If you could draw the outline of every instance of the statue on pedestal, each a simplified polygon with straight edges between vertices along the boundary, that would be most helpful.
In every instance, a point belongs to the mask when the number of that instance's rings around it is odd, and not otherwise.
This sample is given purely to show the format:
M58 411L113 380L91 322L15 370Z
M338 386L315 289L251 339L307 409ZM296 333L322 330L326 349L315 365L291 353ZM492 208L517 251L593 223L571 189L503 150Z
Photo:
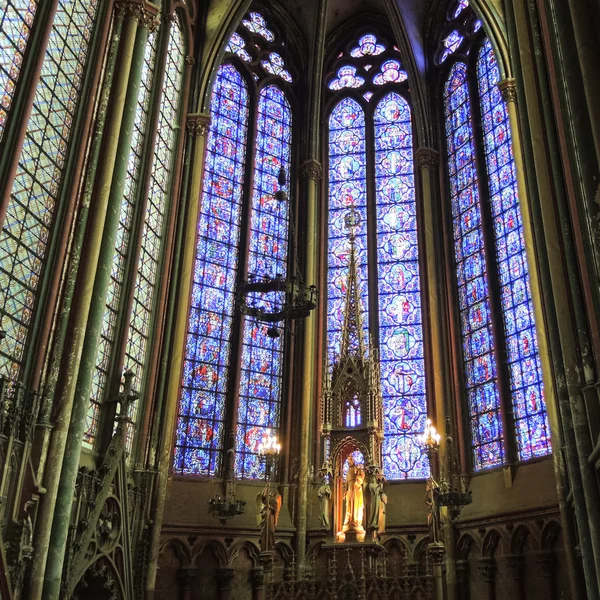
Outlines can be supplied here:
M257 523L260 527L261 531L260 544L261 552L273 552L275 549L275 531L278 521L279 514L282 502L282 496L275 490L271 490L269 482L265 487L256 497L257 519Z
M318 494L320 510L321 529L328 530L330 529L330 501L332 494L329 482L330 472L326 469L320 469L321 482L321 486L319 487Z
M356 465L354 459L350 456L348 459L349 466L346 478L347 490L345 495L346 505L346 513L342 531L363 531L364 505L363 486L365 475L362 466Z
M378 467L370 467L368 471L368 476L369 482L367 486L367 514L366 529L374 534L372 539L377 540L377 534L385 532L385 506L387 502L387 496L384 491L385 477Z
M439 490L439 483L431 476L427 479L426 488L426 496L425 501L428 508L428 516L427 516L429 535L429 544L443 544L443 534L440 510L437 497Z

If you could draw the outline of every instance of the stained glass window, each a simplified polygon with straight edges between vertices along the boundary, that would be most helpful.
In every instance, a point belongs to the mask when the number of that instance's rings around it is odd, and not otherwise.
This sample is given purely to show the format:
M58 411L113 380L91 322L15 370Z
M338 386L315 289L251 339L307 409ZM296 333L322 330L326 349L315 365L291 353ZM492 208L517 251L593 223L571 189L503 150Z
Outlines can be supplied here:
M369 310L368 277L376 277L378 315L376 319L377 332L369 331L378 341L384 414L383 468L388 479L426 478L429 472L427 457L418 441L425 425L427 408L426 404L421 299L419 270L411 107L399 91L388 91L374 106L367 109L372 118L367 118L356 100L344 97L335 105L329 118L329 194L328 305L327 326L329 363L334 362L339 354L345 307L349 244L344 219L350 208L355 207L360 215L357 239L359 270L359 288L365 314ZM383 86L402 90L408 79L399 56L375 58L386 50L375 34L367 34L359 39L350 54L358 59L368 55L373 77L367 81L362 77L356 82L358 65L344 64L338 67L337 78L327 83L334 93L352 87L368 87L363 97L368 103L373 97L373 91ZM367 205L375 208L374 231L368 231ZM367 268L367 247L371 243L375 262ZM369 327L369 315L363 314L363 325L366 334ZM368 172L373 174L373 188L366 183ZM369 189L373 189L375 195L368 199Z
M489 296L489 288L483 235L481 225L481 210L475 160L475 150L466 64L456 63L452 68L444 90L446 133L454 241L465 369L469 416L475 468L479 469L502 464L504 457L504 436L500 414L500 405Z
M538 348L521 216L519 206L517 185L508 112L497 85L500 79L499 71L491 44L487 39L479 51L477 62L477 74L491 211L494 222L495 247L506 342L507 359L510 375L510 383L519 456L521 460L548 454L550 450L550 436L543 391L541 366Z
M377 261L378 265L380 361L384 419L384 434L383 453L386 476L391 479L428 477L429 470L426 455L417 437L424 430L427 410L425 391L425 376L418 248L411 112L410 106L401 95L391 92L378 102L374 115L375 151L375 181L377 212Z
M336 91L345 88L357 88L362 86L365 82L365 78L356 75L357 70L355 66L341 66L337 73L337 77L333 79L329 82L329 89Z
M464 38L458 31L454 30L443 40L443 45L444 49L440 57L439 62L444 62L448 56L449 56L457 50L463 41Z
M351 458L353 459L356 466L359 466L364 468L365 464L364 456L360 450L353 450L344 462L342 470L342 476L345 481L349 468L349 464L348 459Z
M236 477L252 479L264 477L264 466L258 458L258 446L266 432L277 432L280 425L284 367L285 329L274 325L270 327L248 315L233 332L237 279L273 278L287 274L291 155L291 109L282 88L271 83L276 76L282 85L293 81L283 57L276 51L284 42L276 39L265 18L257 13L250 13L241 26L264 39L252 38L261 51L262 60L240 66L240 70L226 62L220 67L211 99L211 121L207 144L204 189L200 209L199 232L173 470L183 474L211 476L220 471L224 446L224 425L227 411L234 411L236 458L233 466ZM247 298L251 304L275 312L285 301L285 293L275 291ZM253 76L259 90L255 103L250 100L244 76ZM230 52L242 37L236 32L227 46ZM255 138L250 145L247 138L250 121L254 124ZM250 156L253 163L249 182L244 180ZM245 272L238 277L238 265L244 265ZM248 239L247 247L240 247L240 239Z
M230 336L233 316L241 223L242 189L244 178L249 107L247 86L239 72L231 65L220 66L214 87L210 107L211 120L207 143L203 194L201 200L198 238L180 405L180 414L177 426L174 469L179 474L214 475L219 469L223 444L226 394L229 370Z
M339 355L341 346L341 336L345 310L350 246L345 221L348 210L354 208L359 216L359 223L356 229L356 244L359 275L359 286L365 311L368 311L367 278L367 214L365 116L363 110L355 100L344 97L334 108L329 118L329 195L328 308L328 354L330 363L334 362ZM364 313L363 324L366 335L368 330L368 314Z
M82 77L97 6L97 0L60 0L58 6L47 47L15 178L0 241L0 312L3 316L1 326L7 335L0 346L0 372L12 379L17 379L32 316L39 279L45 256L69 142L72 124L82 83ZM26 9L19 13L25 18ZM15 20L12 12L8 18Z
M125 354L124 369L134 371L133 386L135 390L142 391L142 378L147 362L148 343L153 312L160 257L164 235L165 216L169 203L169 196L177 131L179 122L179 102L184 66L184 54L185 44L178 20L174 20L170 28L164 79L160 100L157 131L150 174L150 185L142 236L142 244L137 269L134 291L132 310L129 320L129 328ZM134 412L130 415L134 424L138 413ZM129 450L131 445L131 435L127 441ZM138 408L138 401L133 408Z
M385 46L379 42L374 34L368 34L361 37L358 41L358 45L351 50L350 53L353 58L358 58L366 56L377 56L385 51Z
M13 100L16 86L22 67L24 54L30 35L38 4L37 0L5 0L0 7L0 141L2 140L7 116Z
M271 52L269 55L269 60L263 60L262 63L263 66L268 73L279 76L287 82L290 83L292 82L292 78L289 72L285 69L284 60L279 54L275 52Z
M390 83L406 81L408 77L406 71L402 70L399 62L394 60L387 60L381 66L381 72L375 75L373 79L373 84L380 86Z
M234 33L231 37L225 51L237 54L243 60L247 62L252 62L252 57L248 53L245 48L245 41L238 33Z
M83 441L84 447L92 447L97 430L100 404L105 390L106 378L108 373L111 351L113 344L123 283L125 265L128 253L132 222L146 129L156 48L156 33L152 33L149 37L145 52L130 151L128 160L123 199L119 219L116 242L108 291L106 308L103 317L100 340L96 356L96 366L92 381L92 389Z
M278 87L271 86L261 89L258 105L257 130L255 148L255 159L248 272L258 277L265 276L273 277L287 272L288 203L275 198L274 194L279 189L278 178L281 166L288 175L290 171L291 135L291 110L283 93ZM283 377L283 347L284 337L269 337L266 325L247 317L244 329L238 414L236 475L248 478L259 478L264 476L264 464L258 460L258 445L268 429L278 430L280 420ZM283 292L272 292L265 298L256 300L267 304L272 309L286 300Z
M250 18L242 21L243 25L250 31L259 35L269 42L273 42L275 39L274 33L269 29L263 16L255 12L251 12L249 15Z
M465 9L469 6L469 0L458 0L457 4L453 17L455 18L459 16L463 11Z

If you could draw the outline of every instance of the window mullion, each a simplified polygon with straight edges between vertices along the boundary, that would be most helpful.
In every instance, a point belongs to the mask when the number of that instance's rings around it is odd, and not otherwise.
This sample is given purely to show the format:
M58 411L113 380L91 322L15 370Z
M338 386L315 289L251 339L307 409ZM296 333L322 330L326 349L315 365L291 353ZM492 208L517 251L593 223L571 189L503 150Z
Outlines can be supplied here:
M368 297L369 305L368 309L369 325L368 329L375 348L379 348L379 310L377 248L377 217L375 173L375 149L373 116L371 111L365 112L366 168L367 185L366 189L367 197L366 201L367 207L367 253L368 275Z
M255 86L251 92L251 106L246 141L246 159L244 167L244 179L241 214L240 221L243 225L240 233L238 267L235 286L236 294L230 341L229 372L226 403L225 409L226 413L225 421L222 465L226 465L225 457L228 449L232 447L235 443L238 420L239 392L241 377L241 360L243 348L243 337L245 318L239 309L237 294L241 287L242 282L247 279L251 233L251 219L254 169L258 112L258 91Z
M494 351L497 367L497 383L500 399L500 416L502 421L505 456L504 465L512 465L517 459L517 450L507 357L506 342L504 332L501 299L501 291L498 278L498 269L494 244L493 219L490 208L487 165L485 159L483 133L479 95L477 86L475 67L472 63L468 69L468 82L471 105L477 179L484 245L491 314L492 330L494 338Z

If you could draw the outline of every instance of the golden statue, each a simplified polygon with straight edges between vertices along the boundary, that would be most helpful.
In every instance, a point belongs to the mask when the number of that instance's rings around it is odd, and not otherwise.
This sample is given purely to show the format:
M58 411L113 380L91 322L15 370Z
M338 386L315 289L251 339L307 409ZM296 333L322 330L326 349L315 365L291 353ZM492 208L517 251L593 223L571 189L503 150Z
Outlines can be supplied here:
M425 501L428 508L428 513L427 517L429 534L429 544L439 544L443 543L443 538L442 521L437 497L439 492L439 485L433 477L429 476L426 483L426 496Z
M345 495L346 507L346 513L342 532L353 531L364 532L363 522L364 512L364 504L363 487L365 476L362 466L356 465L353 458L349 456L348 461L349 466L346 478L347 491Z

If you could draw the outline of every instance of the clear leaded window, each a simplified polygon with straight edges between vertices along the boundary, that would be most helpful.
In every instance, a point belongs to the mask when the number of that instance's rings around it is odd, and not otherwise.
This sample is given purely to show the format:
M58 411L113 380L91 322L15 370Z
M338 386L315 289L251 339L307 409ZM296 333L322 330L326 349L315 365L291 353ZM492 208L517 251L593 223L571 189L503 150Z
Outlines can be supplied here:
M422 314L414 171L412 114L407 76L397 50L371 32L356 39L338 56L327 79L327 87L331 91L328 118L328 276L327 299L327 354L330 365L339 354L344 316L349 249L349 241L344 222L349 210L355 209L361 218L355 231L360 293L362 297L365 333L369 333L379 351L384 415L383 469L388 479L425 478L429 472L428 460L417 437L423 432L426 421L425 368L424 364Z
M543 391L542 377L521 219L508 113L498 87L500 73L491 43L481 34L471 41L465 31L464 41L458 46L463 54L472 56L471 63L463 62L460 57L441 54L442 61L452 60L444 88L444 102L448 172L461 331L464 374L473 464L476 470L504 464L507 459L506 441L508 437L515 440L516 452L515 460L526 460L551 453L550 435ZM460 2L461 7L455 16L467 23L477 23L465 2ZM499 354L507 358L503 361L498 360Z
M197 248L174 459L174 472L192 475L213 475L219 472L226 441L225 422L233 423L236 451L235 473L238 477L259 478L265 474L257 453L263 435L278 430L281 420L285 336L273 337L267 334L267 326L249 317L242 319L235 309L235 297L241 279L286 274L288 259L289 203L275 198L280 172L285 175L284 191L289 195L291 156L292 115L287 93L292 76L282 54L272 47L282 48L273 29L262 14L250 12L228 43L225 61L218 70L212 93L203 193L201 198ZM271 306L283 300L277 291L255 301ZM248 139L248 131L254 131L254 139Z

